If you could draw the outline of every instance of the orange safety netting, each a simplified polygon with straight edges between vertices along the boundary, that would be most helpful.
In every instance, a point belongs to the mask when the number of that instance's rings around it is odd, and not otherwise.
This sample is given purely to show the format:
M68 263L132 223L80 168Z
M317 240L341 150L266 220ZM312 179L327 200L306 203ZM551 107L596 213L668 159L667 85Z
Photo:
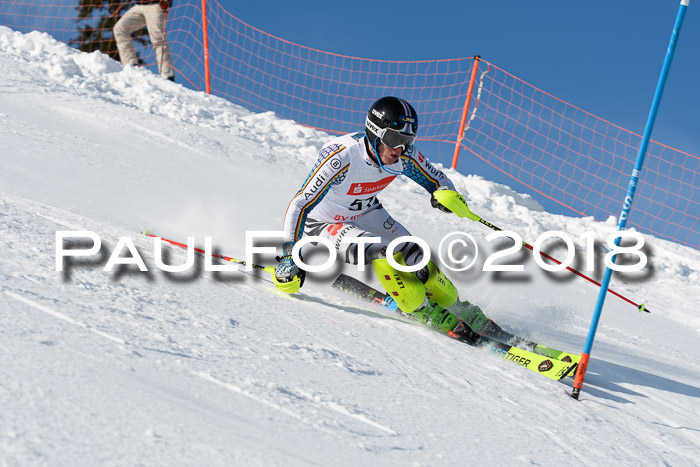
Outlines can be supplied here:
M473 117L465 134L464 146L472 154L545 197L580 214L601 220L620 214L642 137L561 100L523 81L497 66L482 61L479 72L480 94L471 111ZM700 158L651 140L627 226L697 248L700 244L700 197L698 193Z
M432 144L447 157L456 140L474 62L474 58L416 61L373 60L335 54L294 44L248 25L225 10L216 0L206 0L208 40L204 40L202 0L175 0L167 21L167 38L173 57L178 81L197 90L206 90L205 49L209 55L210 92L255 111L272 111L285 118L332 133L361 131L367 107L381 95L397 95L411 102L420 114L420 144ZM620 213L641 137L552 96L483 59L479 63L459 167L469 168L469 159L475 156L547 199L578 214L602 220ZM700 247L700 197L697 189L700 158L652 141L627 226L696 248ZM22 32L37 30L48 32L59 40L78 46L79 28L91 28L92 41L82 49L110 51L111 27L97 27L99 17L110 16L113 24L129 7L130 2L91 0L96 7L89 19L78 19L78 0L0 0L0 24ZM146 66L156 71L154 54L147 41L136 48Z

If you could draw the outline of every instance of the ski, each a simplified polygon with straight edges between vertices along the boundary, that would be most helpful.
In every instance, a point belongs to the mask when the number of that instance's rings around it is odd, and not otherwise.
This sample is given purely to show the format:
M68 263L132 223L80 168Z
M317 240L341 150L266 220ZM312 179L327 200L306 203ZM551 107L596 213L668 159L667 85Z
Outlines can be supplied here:
M480 347L487 347L490 351L507 360L518 364L528 369L553 380L560 380L568 376L573 377L575 373L578 363L567 362L542 355L514 346L499 342L482 335L482 340L476 345Z
M565 377L574 375L578 364L578 360L574 361L558 359L552 356L542 355L530 350L523 349L497 340L487 335L481 334L479 339L476 343L462 338L453 332L449 332L448 336L473 346L486 348L493 353L507 360L518 364L528 369L553 380L560 380ZM375 289L364 283L347 275L341 274L331 286L336 289L359 299L385 308L405 316L398 308L396 302L388 295ZM549 349L557 353L554 349Z
M331 287L344 293L355 297L363 301L387 308L392 311L400 312L396 303L389 295L374 288L357 279L344 274L340 274L333 283Z
M543 345L515 335L504 330L489 318L486 323L482 328L475 331L482 335L486 336L498 341L520 347L528 350L548 357L567 362L576 363L580 362L580 355L569 353L549 347Z
M542 345L507 332L491 320L487 319L486 323L479 329L475 331L482 336L505 345L535 354L571 364L578 364L581 355L573 354ZM335 289L369 303L387 308L389 310L400 313L396 303L391 297L359 280L341 273L331 286ZM465 320L473 329L472 323Z
M500 342L485 336L474 333L464 321L459 320L457 326L451 331L447 333L448 336L472 346L486 348L495 354L507 360L518 364L532 371L554 380L560 380L567 376L571 376L575 373L578 363L567 362L550 358L521 348Z
M464 333L452 331L447 335L455 339L473 346L486 347L492 352L507 360L511 361L554 380L559 380L569 375L573 375L577 366L577 362L568 362L541 355L531 351L507 344L483 335L478 336L478 342L473 341L474 334L466 323L460 319L460 323L464 326ZM367 302L373 303L403 315L392 298L354 278L341 274L332 285L332 287ZM246 264L242 260L214 254L216 258L240 264ZM266 267L255 265L251 266L274 275L274 267L270 266ZM162 238L162 240L183 248L188 248L183 244ZM206 254L205 250L195 249L198 254ZM149 231L145 231L144 235L154 237Z

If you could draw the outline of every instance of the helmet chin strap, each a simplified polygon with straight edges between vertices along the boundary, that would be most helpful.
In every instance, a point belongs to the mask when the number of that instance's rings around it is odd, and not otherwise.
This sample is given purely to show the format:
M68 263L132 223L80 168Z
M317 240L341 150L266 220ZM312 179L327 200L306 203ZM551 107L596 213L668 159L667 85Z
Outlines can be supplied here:
M389 168L382 164L381 158L378 151L376 146L376 142L379 138L375 136L374 140L370 139L369 134L365 130L365 136L370 143L370 144L380 168L388 173L395 175L402 175L405 173L405 169L400 172Z

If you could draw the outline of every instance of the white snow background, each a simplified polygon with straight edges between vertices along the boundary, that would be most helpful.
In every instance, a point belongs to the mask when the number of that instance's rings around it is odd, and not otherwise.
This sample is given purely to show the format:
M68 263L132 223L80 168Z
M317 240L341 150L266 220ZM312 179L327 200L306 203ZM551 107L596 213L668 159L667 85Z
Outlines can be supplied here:
M552 381L498 358L334 293L329 286L334 274L314 274L297 296L279 294L264 276L203 271L201 256L196 269L185 273L165 273L155 267L153 241L139 234L145 228L176 241L210 236L222 254L243 258L245 231L280 230L285 207L310 170L327 135L266 113L256 114L218 98L188 90L141 69L126 68L98 53L80 53L42 33L21 34L0 26L0 465L564 465L698 465L700 461L700 317L700 251L645 235L649 266L641 273L613 277L612 289L651 308L650 315L608 294L580 401L570 398L572 380ZM526 250L507 259L527 265L524 273L479 273L486 255L495 247L484 239L491 231L482 225L431 209L426 191L401 177L380 196L384 205L406 228L435 247L445 235L456 230L472 234L484 249L473 271L451 274L463 298L477 303L503 328L551 346L579 353L583 348L599 288L566 272L545 276ZM531 243L546 230L561 230L571 235L584 258L583 233L593 231L600 242L616 229L614 218L605 222L548 214L530 197L475 176L446 171L477 214ZM64 274L56 271L56 234L60 230L89 230L102 238L101 255L67 262ZM130 236L150 271L144 273L131 266L102 271L120 238ZM187 256L182 248L163 246L167 263L182 264ZM347 267L343 271L375 282L371 276ZM262 256L260 263L273 264L273 258Z

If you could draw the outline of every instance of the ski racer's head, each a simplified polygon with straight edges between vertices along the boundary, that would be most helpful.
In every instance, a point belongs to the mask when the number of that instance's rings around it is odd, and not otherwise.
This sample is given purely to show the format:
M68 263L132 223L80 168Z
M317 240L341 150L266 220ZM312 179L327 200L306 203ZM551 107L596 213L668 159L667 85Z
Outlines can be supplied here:
M381 162L388 165L396 162L401 154L413 145L416 138L418 119L415 109L406 101L397 97L387 96L379 99L373 103L367 114L365 125L365 132L368 142Z

